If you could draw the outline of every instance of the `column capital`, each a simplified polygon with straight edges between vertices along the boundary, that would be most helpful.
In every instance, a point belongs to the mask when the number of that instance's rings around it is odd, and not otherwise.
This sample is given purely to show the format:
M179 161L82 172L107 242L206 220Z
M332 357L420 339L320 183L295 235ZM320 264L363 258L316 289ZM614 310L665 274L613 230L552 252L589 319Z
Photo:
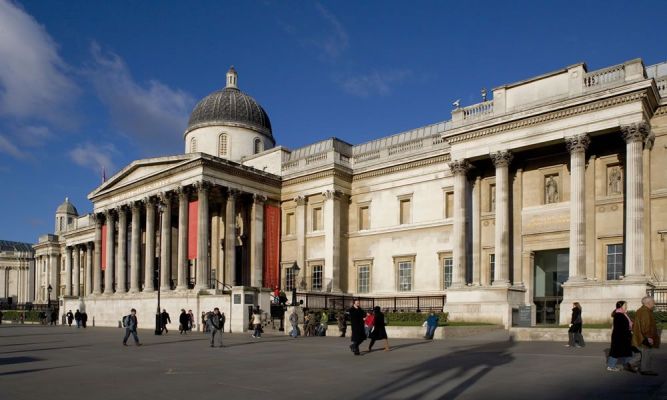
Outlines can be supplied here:
M232 188L228 188L227 191L227 197L231 199L236 197L240 195L241 193L241 191L237 189Z
M166 191L158 193L158 199L160 203L165 204L171 202L172 196L172 192L168 191Z
M114 211L120 216L120 214L124 213L127 207L127 205L123 204L121 205L117 205L119 206L114 207Z
M262 204L268 200L267 196L259 194L253 194L253 202L257 204Z
M92 242L87 242L86 245L88 251L92 250L94 245L94 243Z
M322 196L327 200L338 199L342 194L342 192L337 190L327 190L322 192Z
M588 134L581 134L565 138L566 146L569 153L581 152L585 152L588 147L590 143L590 138Z
M181 185L176 188L175 193L178 195L179 199L187 199L190 193L190 185Z
M490 154L493 163L496 168L509 166L513 158L513 154L510 151L504 150L502 151L498 151Z
M212 188L212 184L210 182L206 181L197 181L193 185L198 192L202 192L210 190Z
M104 212L105 217L107 220L108 221L109 219L113 219L115 212L116 211L112 208L108 209L107 208Z
M141 200L143 204L147 206L151 206L155 204L155 198L151 196L146 196Z
M450 169L454 175L463 174L467 173L472 167L472 165L465 159L458 159L460 160L455 160L451 161L448 165Z
M139 211L141 209L142 205L142 201L133 201L130 206L133 212L135 211Z
M622 136L624 140L628 143L639 141L644 141L648 135L650 131L650 125L646 122L640 122L627 125L620 126Z
M294 200L298 206L302 206L306 204L307 202L307 197L304 195L299 195L294 198Z

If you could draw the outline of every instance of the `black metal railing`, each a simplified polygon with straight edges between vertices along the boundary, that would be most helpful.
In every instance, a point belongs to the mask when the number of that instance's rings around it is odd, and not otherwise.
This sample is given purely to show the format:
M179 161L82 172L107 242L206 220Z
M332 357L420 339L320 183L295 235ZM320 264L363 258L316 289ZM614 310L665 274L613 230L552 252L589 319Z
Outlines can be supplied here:
M398 312L442 312L446 299L446 295L416 296L371 297L363 296L340 295L321 293L308 293L302 292L297 294L297 302L302 302L303 307L309 309L318 309L341 310L350 308L355 300L359 300L362 308L369 309L379 306L383 311Z
M14 303L0 302L0 310L31 311L45 311L49 309L58 309L59 307L56 299L51 302L50 308L47 304L25 303L19 303L21 304Z
M655 304L655 311L667 311L667 288L656 288L652 287L647 289L647 295L653 297Z

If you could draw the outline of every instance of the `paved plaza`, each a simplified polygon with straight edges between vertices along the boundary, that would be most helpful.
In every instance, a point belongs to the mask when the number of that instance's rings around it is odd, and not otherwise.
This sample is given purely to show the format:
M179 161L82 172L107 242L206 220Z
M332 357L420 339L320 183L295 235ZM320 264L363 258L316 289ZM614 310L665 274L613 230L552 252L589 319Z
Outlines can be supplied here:
M604 370L604 351L607 344L593 343L582 349L566 349L561 342L511 342L502 330L462 339L429 342L415 339L391 340L392 351L384 352L379 342L378 351L354 357L348 348L348 339L333 337L312 337L295 339L269 334L255 340L248 334L225 335L223 348L209 348L209 337L199 333L182 336L175 332L159 337L149 330L138 331L143 347L121 346L123 329L1 325L0 330L0 400L12 400L93 398L97 400L118 399L384 399L667 399L667 353L660 350L655 358L655 368L661 375L657 377L641 376L625 372L611 373Z

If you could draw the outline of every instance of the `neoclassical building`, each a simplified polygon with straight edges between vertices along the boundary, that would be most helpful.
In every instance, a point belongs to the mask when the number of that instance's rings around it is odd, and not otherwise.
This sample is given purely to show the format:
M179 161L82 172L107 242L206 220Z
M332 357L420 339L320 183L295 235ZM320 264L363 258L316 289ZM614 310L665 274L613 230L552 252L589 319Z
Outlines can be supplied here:
M32 301L34 297L34 251L31 244L4 240L0 240L0 302L6 303L10 306L16 304L21 304Z
M145 316L156 313L156 291L160 290L162 306L172 311L190 307L195 313L218 306L227 311L233 329L242 329L247 308L254 303L268 309L269 287L373 297L446 294L445 309L453 320L478 320L510 325L518 307L530 306L532 324L564 323L571 301L578 301L585 307L587 322L606 321L615 301L626 298L634 308L648 288L667 284L667 63L645 67L640 59L592 72L583 63L494 89L490 99L451 111L451 119L354 146L333 137L292 151L276 144L267 112L251 97L239 90L236 71L229 69L225 88L206 96L194 109L184 136L185 154L139 160L131 163L89 194L94 212L81 217L68 200L57 209L55 234L43 236L36 246L35 294L43 302L48 284L57 288L65 309L84 308L101 325L113 325L132 306Z

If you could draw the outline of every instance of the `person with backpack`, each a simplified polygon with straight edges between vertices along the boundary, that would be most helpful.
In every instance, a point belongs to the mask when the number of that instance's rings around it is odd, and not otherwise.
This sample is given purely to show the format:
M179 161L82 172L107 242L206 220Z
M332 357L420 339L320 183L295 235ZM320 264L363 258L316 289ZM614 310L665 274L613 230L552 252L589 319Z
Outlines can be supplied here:
M210 347L215 347L215 339L216 335L219 336L220 347L223 347L222 331L224 324L224 317L220 313L219 307L215 307L213 312L206 322L211 333Z
M127 341L130 335L132 335L135 342L136 346L141 346L137 333L138 321L136 315L136 311L133 307L130 314L123 317L122 323L125 328L125 335L123 341L123 345L127 347Z

